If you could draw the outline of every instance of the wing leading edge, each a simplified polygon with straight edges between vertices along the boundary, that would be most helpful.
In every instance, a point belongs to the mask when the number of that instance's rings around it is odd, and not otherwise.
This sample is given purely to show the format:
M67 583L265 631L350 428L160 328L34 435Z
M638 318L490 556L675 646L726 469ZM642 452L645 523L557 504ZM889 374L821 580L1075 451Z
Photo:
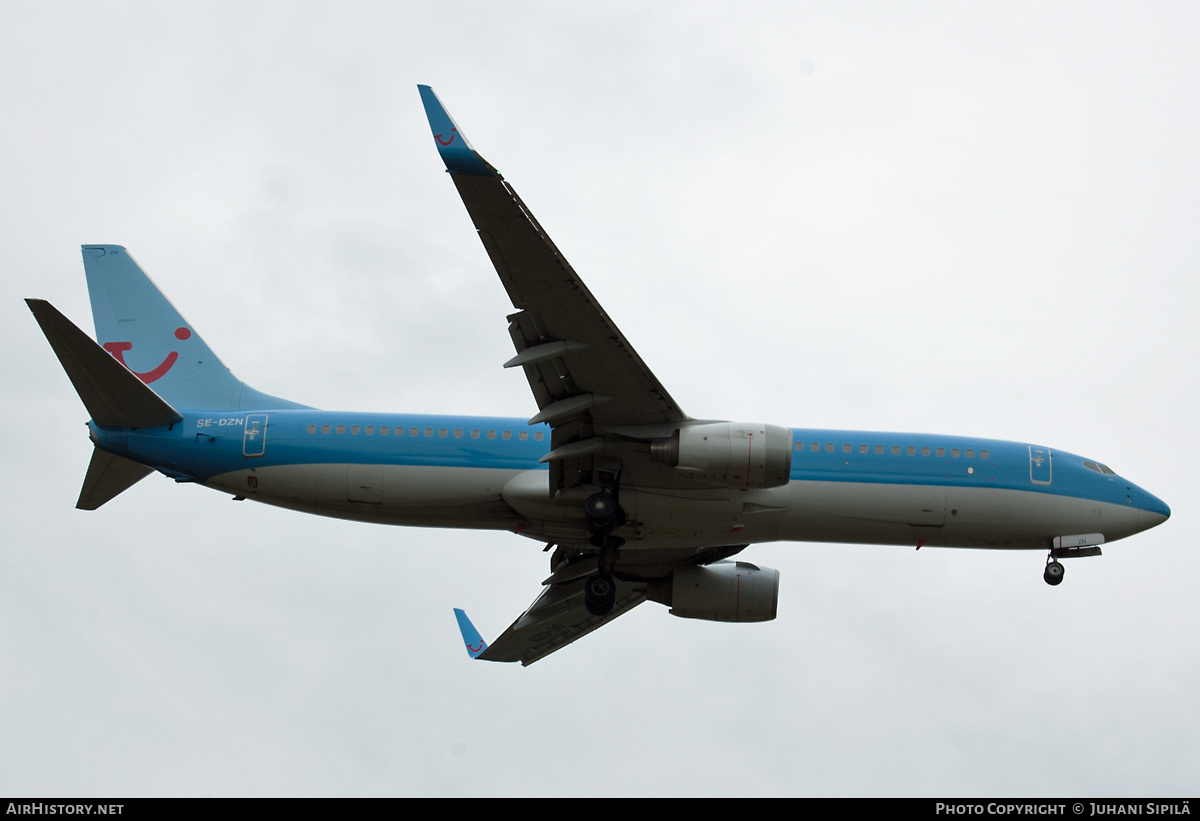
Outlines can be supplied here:
M603 433L606 428L648 426L682 422L687 417L609 317L506 180L474 150L429 86L418 86L436 145L490 258L517 312L509 316L509 331L517 354L504 365L523 368L540 411L531 420L548 423L552 429L549 490L550 494L576 486L606 450L620 443Z

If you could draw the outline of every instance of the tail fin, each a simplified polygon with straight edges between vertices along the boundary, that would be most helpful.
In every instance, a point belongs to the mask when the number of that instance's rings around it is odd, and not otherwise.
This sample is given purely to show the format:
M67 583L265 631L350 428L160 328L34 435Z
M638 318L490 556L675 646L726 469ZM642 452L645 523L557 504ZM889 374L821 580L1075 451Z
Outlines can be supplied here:
M114 245L85 245L82 249L97 338L103 348L171 405L187 410L239 410L300 408L305 406L264 394L246 385L235 377L173 306L123 247Z

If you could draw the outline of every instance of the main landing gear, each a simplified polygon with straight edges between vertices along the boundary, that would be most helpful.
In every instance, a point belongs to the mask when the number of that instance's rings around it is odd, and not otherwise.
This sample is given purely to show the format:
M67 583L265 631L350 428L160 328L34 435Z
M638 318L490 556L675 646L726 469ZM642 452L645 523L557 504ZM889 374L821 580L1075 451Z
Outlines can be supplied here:
M586 528L591 537L590 542L600 549L598 574L588 578L585 584L585 606L593 616L606 616L613 610L616 594L616 584L612 574L618 550L623 540L610 534L625 522L626 516L618 503L614 485L603 485L601 490L588 496L583 505Z
M608 615L612 610L615 603L616 587L615 581L611 575L596 575L588 578L585 585L585 605L589 613L595 616L601 616Z
M603 537L608 535L620 524L619 520L621 511L614 494L606 489L588 496L583 505L587 531L590 535Z
M1062 564L1055 558L1051 554L1048 558L1043 577L1046 583L1052 586L1057 586L1063 581L1065 570Z

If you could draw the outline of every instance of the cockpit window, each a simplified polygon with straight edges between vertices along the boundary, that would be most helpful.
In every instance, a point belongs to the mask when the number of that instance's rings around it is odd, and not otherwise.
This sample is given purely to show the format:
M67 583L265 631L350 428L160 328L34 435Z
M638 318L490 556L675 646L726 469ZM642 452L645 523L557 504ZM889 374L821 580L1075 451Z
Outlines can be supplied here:
M1112 469L1105 465L1091 461L1084 460L1082 465L1086 468L1095 471L1104 475L1117 475Z

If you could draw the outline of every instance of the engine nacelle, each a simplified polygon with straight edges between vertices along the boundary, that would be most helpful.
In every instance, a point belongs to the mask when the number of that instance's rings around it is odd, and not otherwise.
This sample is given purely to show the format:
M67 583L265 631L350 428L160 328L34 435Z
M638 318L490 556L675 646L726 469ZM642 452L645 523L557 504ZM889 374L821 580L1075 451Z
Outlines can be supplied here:
M773 620L777 615L779 571L745 562L721 561L708 566L687 568L672 573L670 613L678 617L731 622L755 622Z
M791 430L780 426L751 423L715 422L685 426L669 438L653 441L651 451L652 459L672 465L677 471L705 483L734 488L767 488L785 485L789 481L792 458L793 435Z

